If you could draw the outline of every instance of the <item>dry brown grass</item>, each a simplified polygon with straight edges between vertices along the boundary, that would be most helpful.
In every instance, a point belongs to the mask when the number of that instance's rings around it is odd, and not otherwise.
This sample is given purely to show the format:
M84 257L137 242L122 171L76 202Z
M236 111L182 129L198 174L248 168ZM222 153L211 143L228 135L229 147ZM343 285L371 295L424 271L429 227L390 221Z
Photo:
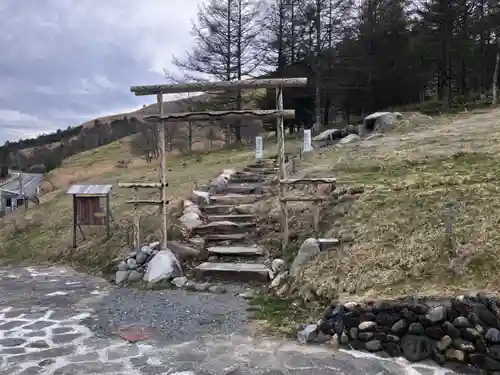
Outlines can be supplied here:
M131 191L117 188L116 182L149 181L156 180L158 175L157 163L147 164L144 160L131 157L129 139L126 138L106 146L81 153L65 160L62 166L48 175L50 181L45 188L52 191L42 196L40 205L32 207L27 213L20 210L2 219L0 223L0 262L28 262L32 263L55 262L70 262L90 268L97 268L101 267L127 248L130 239L131 219L131 207L125 204L125 200L131 199ZM167 167L171 169L168 176L169 186L169 195L172 199L171 207L174 211L180 201L188 196L195 183L206 183L223 169L243 165L253 158L253 149L245 150L222 150L211 152L196 152L189 155L169 155ZM72 206L70 197L65 194L68 187L74 183L114 184L111 200L111 209L117 225L113 227L113 237L107 242L104 238L104 228L96 229L83 228L87 238L75 252L71 248ZM159 237L160 216L156 209L144 208L141 212L144 237ZM141 198L153 197L157 192L142 190ZM131 160L127 168L121 168L116 164L120 160Z
M339 294L349 298L391 296L409 294L444 294L481 290L498 291L500 287L496 271L500 269L500 188L497 184L500 180L500 110L431 119L416 115L419 121L410 121L382 138L336 147L305 162L305 174L313 176L335 175L342 186L364 185L367 191L355 200L333 200L324 206L322 224L325 234L346 240L341 250L323 253L304 270L298 283L310 282L320 297L332 298ZM446 234L447 213L451 204L455 209L451 236Z

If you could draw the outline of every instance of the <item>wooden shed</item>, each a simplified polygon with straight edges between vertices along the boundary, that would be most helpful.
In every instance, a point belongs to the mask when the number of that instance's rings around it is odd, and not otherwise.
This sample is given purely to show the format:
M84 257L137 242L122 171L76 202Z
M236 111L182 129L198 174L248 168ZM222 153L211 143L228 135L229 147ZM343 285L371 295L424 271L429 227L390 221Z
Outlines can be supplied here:
M110 202L109 195L113 185L86 185L76 184L71 186L67 192L68 195L72 195L73 199L73 247L76 248L76 238L77 228L83 233L82 226L106 226L106 231L108 238L110 235Z

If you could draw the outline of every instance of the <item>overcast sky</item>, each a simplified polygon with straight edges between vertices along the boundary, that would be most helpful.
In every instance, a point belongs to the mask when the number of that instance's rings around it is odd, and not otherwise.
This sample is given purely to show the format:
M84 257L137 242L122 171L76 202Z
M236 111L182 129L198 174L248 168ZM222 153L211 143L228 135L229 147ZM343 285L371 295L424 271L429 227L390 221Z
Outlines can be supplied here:
M130 85L164 83L163 68L171 68L171 56L181 54L192 44L191 22L196 15L197 6L202 0L0 0L0 145L6 141L30 137L87 121L95 117L134 110L154 101L154 97L135 97L129 90Z

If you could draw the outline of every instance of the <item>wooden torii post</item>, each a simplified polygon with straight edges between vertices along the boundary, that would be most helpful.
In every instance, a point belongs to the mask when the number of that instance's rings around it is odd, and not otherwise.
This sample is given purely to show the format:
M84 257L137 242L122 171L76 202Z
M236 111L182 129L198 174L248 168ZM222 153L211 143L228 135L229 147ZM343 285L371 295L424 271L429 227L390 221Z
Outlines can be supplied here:
M165 123L183 121L205 121L219 118L228 119L259 119L264 120L277 119L279 178L280 183L278 199L281 209L282 247L284 248L288 241L288 215L285 197L286 177L284 118L295 118L295 110L283 110L283 88L288 87L303 87L307 85L307 78L279 78L277 79L260 79L214 82L188 83L138 86L131 87L131 91L137 96L156 95L159 110L157 115L145 116L144 120L157 123L159 128L160 168L160 182L148 183L120 183L119 186L127 188L159 188L161 197L159 200L149 201L141 201L137 199L130 201L136 207L140 204L153 204L162 206L162 228L163 234L162 245L163 249L167 249L167 233L169 217L168 212L166 164ZM175 113L163 114L163 94L215 91L230 91L246 89L260 89L258 88L276 89L276 110L237 110ZM139 219L137 216L134 220L134 242L139 241Z

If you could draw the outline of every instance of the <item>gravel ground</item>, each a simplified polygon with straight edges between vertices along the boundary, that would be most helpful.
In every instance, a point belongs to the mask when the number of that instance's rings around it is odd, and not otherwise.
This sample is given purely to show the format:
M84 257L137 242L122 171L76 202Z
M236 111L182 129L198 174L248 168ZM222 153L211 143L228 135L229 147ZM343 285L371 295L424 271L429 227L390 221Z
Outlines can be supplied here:
M0 288L2 295L0 302L0 374L4 375L114 375L178 375L183 371L182 375L236 375L240 374L259 375L360 375L447 375L455 373L429 364L411 364L402 359L380 358L370 354L344 350L333 352L325 346L302 346L292 341L255 337L246 332L247 322L246 301L235 295L242 290L232 288L225 294L198 293L179 290L149 291L111 286L101 279L87 276L66 268L56 267L37 267L33 268L0 268ZM150 336L131 344L118 335L119 331L128 328L141 329Z
M114 331L116 327L125 327L132 326L149 328L155 339L172 343L195 339L210 334L220 334L245 333L245 323L248 319L247 308L247 302L242 298L237 296L242 288L233 287L224 294L200 293L181 290L165 290L161 291L143 290L128 288L114 288L110 290L108 295L103 297L96 307L98 326L94 329L106 332Z

